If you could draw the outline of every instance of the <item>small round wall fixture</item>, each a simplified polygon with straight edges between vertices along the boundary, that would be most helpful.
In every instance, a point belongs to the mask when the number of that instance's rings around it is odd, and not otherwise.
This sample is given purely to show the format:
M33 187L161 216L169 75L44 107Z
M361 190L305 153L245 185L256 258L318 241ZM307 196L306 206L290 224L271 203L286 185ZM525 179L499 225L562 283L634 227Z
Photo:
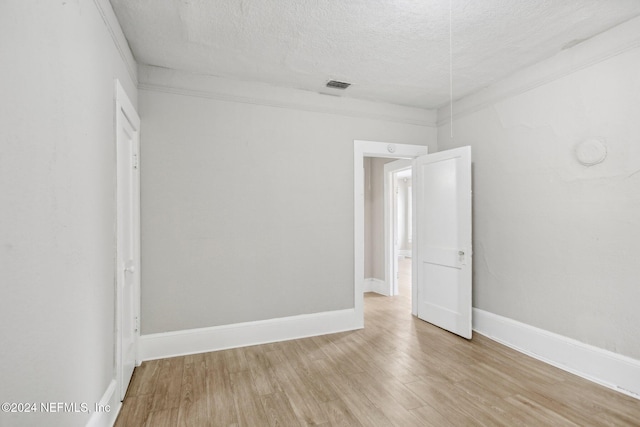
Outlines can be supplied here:
M591 138L583 141L578 144L575 151L577 159L582 165L591 166L598 164L604 161L607 155L607 149L604 144L604 140L597 138Z
M396 149L395 145L393 144L388 144L387 147L388 152L390 153L394 153Z

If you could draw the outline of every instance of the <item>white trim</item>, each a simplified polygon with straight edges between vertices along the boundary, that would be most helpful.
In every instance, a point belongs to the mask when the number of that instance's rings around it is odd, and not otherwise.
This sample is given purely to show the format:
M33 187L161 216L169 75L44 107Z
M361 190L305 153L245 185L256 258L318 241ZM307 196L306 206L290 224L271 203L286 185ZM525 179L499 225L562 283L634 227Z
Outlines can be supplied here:
M140 119L134 106L124 88L118 79L115 79L116 89L116 111L122 111L129 120L134 127L136 131L140 131Z
M398 252L398 256L407 258L411 258L412 256L412 250L408 249L403 249L405 250L399 250Z
M137 85L139 90L153 91L215 100L281 108L352 117L394 122L421 126L436 127L436 121L422 118L417 118L403 117L399 115L379 113L360 109L356 109L324 106L298 101L299 102L264 98L242 96L237 94L224 93L195 89L189 89L166 85L141 83ZM310 92L310 96L323 96L318 94L314 94ZM363 102L368 102L352 99L348 101ZM249 85L252 83L245 83Z
M235 348L296 339L353 330L362 328L362 324L357 317L354 309L340 310L234 324L154 334L142 335L139 342L140 356L142 360L149 360Z
M137 64L111 5L108 0L94 0L94 3L113 41L115 46L125 65L128 73L135 85L137 82Z
M640 361L557 334L476 308L473 308L473 315L474 331L532 357L589 380L638 399L640 399Z
M630 20L570 48L559 52L554 56L523 69L475 93L454 102L454 120L480 110L505 99L513 97L566 76L570 74L626 52L640 47L640 33L638 29L640 22L640 16ZM451 116L450 103L438 109L437 120L437 125L442 126L451 123Z
M116 389L117 391L117 384L116 380L112 380L109 384L98 404L102 408L109 407L109 411L94 411L95 407L88 408L93 412L86 426L89 427L109 427L114 425L122 405L117 396Z
M360 140L354 140L354 304L356 315L362 328L364 324L364 302L363 298L364 280L364 192L365 188L364 175L364 157L402 158L411 159L427 153L428 146L389 143Z
M418 249L417 248L417 227L418 225L416 212L417 206L416 199L417 191L415 183L416 183L417 161L413 160L412 163L412 211L411 215L413 240L412 241L412 249ZM412 315L418 317L418 284L417 280L418 272L418 264L417 257L413 256L411 260L411 267L412 271L411 278L411 305ZM416 255L418 255L418 251L416 250Z
M397 257L395 260L393 255L394 249L394 239L396 233L395 226L397 220L395 207L393 201L393 192L395 188L394 173L400 171L413 168L411 160L406 159L402 159L394 162L386 163L383 168L384 170L384 202L384 236L385 258L385 281L387 285L389 295L398 295L397 268Z
M387 121L436 128L436 110L430 110L338 96L330 96L310 91L276 86L258 82L244 81L195 74L145 65L138 65L139 90L151 91L230 102L297 110L359 118Z
M384 281L380 279L374 278L368 278L364 280L363 292L373 292L382 295L386 296L390 296L390 289Z

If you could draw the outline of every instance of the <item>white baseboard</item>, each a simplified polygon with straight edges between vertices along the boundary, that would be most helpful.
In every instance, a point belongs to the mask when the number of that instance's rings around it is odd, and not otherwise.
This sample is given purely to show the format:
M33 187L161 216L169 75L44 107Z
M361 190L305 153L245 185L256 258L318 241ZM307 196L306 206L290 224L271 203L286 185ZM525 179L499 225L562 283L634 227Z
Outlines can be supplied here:
M640 361L606 350L583 343L570 338L541 329L504 317L489 312L473 308L473 327L474 331L523 353L576 375L636 398L640 400Z
M105 410L93 412L87 424L87 427L111 427L114 425L122 405L117 395L117 383L115 379L111 381L102 397L98 403L101 408L105 408ZM95 410L95 408L90 408L91 412Z
M364 292L374 292L383 295L388 296L390 295L388 287L384 281L376 278L368 278L364 280Z
M235 348L334 333L362 328L362 319L358 319L355 309L340 310L272 319L212 327L153 334L141 335L139 343L140 360L149 360Z

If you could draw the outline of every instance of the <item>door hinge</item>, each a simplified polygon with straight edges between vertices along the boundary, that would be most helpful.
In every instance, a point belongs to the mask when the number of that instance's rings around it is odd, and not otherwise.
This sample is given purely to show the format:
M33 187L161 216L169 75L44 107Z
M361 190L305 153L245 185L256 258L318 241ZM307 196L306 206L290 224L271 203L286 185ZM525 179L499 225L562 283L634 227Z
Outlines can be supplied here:
M134 332L138 332L140 328L140 321L138 316L136 316L134 321L135 327Z
M133 167L134 169L138 169L138 154L134 152L132 161Z

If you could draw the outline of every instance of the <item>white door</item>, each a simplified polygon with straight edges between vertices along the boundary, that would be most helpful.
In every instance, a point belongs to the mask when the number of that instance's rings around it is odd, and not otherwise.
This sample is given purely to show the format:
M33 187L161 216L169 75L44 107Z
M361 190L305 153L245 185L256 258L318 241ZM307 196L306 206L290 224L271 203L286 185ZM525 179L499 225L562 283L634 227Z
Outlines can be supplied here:
M117 136L116 142L117 166L117 248L116 271L117 281L116 304L116 341L117 381L119 385L120 400L123 400L136 364L139 309L139 283L140 278L139 233L139 169L138 165L139 143L139 117L118 83L117 92L116 128Z
M470 340L472 332L472 298L471 281L472 277L471 236L471 147L463 147L418 157L413 164L413 220L415 241L413 263L413 284L417 294L417 317L466 338Z

